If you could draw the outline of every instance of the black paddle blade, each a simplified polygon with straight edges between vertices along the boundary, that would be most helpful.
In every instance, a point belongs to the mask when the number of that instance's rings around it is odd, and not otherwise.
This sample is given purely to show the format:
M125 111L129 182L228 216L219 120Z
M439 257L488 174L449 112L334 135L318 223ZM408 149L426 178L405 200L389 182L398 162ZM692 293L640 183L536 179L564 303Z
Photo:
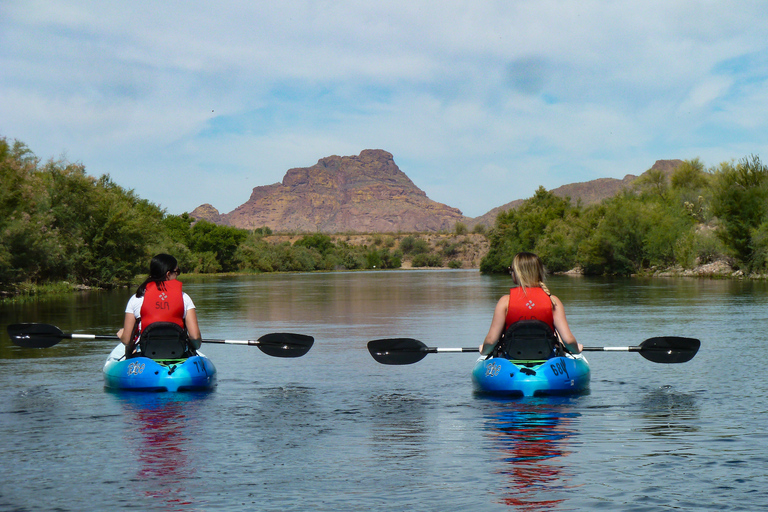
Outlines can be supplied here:
M315 339L311 336L299 334L287 333L271 333L262 336L258 340L258 346L261 351L270 356L291 358L292 357L300 357L306 354L312 348Z
M7 327L7 331L12 343L18 346L26 348L47 348L55 345L66 337L62 331L56 327L51 325L45 324L28 323L26 324L12 324Z
M645 359L658 363L683 363L691 360L696 354L700 346L700 340L692 338L664 336L666 337L660 337L650 338L641 343L638 351Z
M412 364L417 362L424 358L428 353L428 347L420 341L409 338L397 338L395 339L379 339L368 342L367 346L370 353L375 360L381 364L396 365Z

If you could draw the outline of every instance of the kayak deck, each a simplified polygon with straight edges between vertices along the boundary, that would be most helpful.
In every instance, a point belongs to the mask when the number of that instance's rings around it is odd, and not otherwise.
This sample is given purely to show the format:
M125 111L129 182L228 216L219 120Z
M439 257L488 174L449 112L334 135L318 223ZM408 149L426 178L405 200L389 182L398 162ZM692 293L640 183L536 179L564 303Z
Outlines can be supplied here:
M203 391L213 389L216 384L216 369L212 362L203 354L199 352L194 356L179 360L159 361L140 356L125 359L125 345L119 344L108 356L103 369L106 387L123 390L163 392L192 391Z
M551 358L545 361L525 362L495 357L478 359L472 371L472 379L477 391L491 394L511 396L526 396L572 394L582 393L588 389L590 378L590 369L588 361L582 354L569 355Z

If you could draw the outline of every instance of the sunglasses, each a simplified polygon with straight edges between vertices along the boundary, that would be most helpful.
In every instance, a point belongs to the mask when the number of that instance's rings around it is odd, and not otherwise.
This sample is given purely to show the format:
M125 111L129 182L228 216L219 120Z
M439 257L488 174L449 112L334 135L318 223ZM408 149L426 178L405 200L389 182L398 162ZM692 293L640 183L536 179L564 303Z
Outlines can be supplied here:
M169 272L179 275L183 272L177 267L177 268Z

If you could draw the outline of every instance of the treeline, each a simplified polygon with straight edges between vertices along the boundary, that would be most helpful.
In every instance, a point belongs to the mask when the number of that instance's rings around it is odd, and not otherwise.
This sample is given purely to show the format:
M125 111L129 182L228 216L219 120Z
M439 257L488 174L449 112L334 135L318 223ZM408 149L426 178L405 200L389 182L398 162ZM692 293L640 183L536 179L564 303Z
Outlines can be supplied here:
M52 161L42 164L23 143L16 141L12 144L3 137L0 141L0 266L0 290L14 292L19 282L41 283L66 280L88 285L106 285L129 281L146 265L147 247L162 246L163 239L159 234L163 213L158 207L113 183L109 177L94 178L86 175L83 165Z
M196 222L185 213L180 216L168 216L162 221L177 242L173 252L182 267L200 273L210 273L242 271L265 272L288 271L343 270L374 268L384 269L401 267L402 252L385 247L351 245L341 240L334 242L329 235L319 233L303 236L294 242L271 243L265 239L271 234L270 228L261 228L251 231L229 227L219 226L203 220Z
M352 245L324 234L305 235L294 242L270 243L265 239L272 233L268 226L251 231L194 220L186 214L179 216L166 214L160 207L115 184L108 175L97 178L87 175L83 165L60 161L41 162L24 143L0 138L0 242L0 292L7 295L18 293L21 287L65 281L92 286L109 287L131 282L136 275L146 273L150 256L162 252L173 254L185 272L209 273L241 271L270 272L378 268L400 268L404 257L412 260L414 266L457 265L451 258L456 250L455 244L444 244L434 250L420 236L408 235L395 242L394 237L374 235L371 244Z
M487 273L505 272L516 252L533 251L540 255L550 271L556 272L579 268L590 275L624 275L647 272L659 268L681 267L687 269L718 260L726 260L734 267L749 273L765 273L768 269L768 169L757 156L752 155L735 162L725 162L708 170L699 159L685 161L669 176L658 170L650 170L635 181L632 188L597 205L585 207L576 205L541 188L518 208L500 214L490 234L490 250L481 263L481 271Z
M61 281L105 288L130 283L137 275L146 274L150 256L164 251L177 257L184 272L260 272L398 268L407 260L415 267L462 267L461 256L468 246L466 225L456 224L455 237L430 244L420 235L371 235L365 243L348 244L344 237L312 234L277 243L270 229L244 230L192 219L187 215L169 215L160 207L113 183L109 176L89 177L81 164L53 160L43 163L23 143L0 138L0 267L0 295L13 295L28 287ZM516 209L501 213L489 233L490 250L479 265L482 273L504 272L515 253L525 250L539 253L550 271L565 271L579 267L587 274L629 274L676 266L687 268L722 259L748 272L768 272L768 170L755 155L707 169L698 159L686 161L669 176L653 169L634 182L633 188L598 205L583 207L541 189Z

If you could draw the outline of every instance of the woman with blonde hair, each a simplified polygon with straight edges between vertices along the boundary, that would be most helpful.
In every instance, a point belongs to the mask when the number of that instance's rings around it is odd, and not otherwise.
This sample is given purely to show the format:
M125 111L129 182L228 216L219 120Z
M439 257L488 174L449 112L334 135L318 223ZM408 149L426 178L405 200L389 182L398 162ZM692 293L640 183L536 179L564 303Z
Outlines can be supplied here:
M545 284L546 271L543 264L538 256L529 252L519 252L514 258L509 270L517 287L510 288L510 293L501 297L497 303L489 331L479 349L481 354L488 356L511 325L522 320L538 320L550 326L566 349L572 353L581 353L583 346L576 339L569 328L562 302L548 290Z

